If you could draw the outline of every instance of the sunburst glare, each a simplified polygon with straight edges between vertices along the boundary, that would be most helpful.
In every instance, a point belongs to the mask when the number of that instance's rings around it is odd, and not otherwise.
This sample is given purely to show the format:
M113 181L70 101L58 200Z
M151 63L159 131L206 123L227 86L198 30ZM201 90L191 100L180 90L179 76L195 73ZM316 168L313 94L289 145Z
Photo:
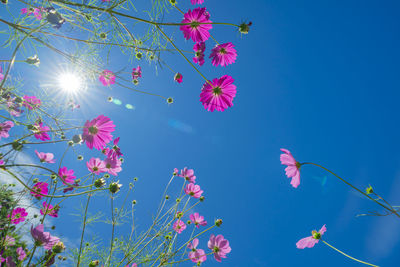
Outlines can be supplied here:
M81 76L78 74L70 72L66 72L68 73L61 73L58 78L58 84L61 88L64 91L70 93L76 93L84 88L84 82Z

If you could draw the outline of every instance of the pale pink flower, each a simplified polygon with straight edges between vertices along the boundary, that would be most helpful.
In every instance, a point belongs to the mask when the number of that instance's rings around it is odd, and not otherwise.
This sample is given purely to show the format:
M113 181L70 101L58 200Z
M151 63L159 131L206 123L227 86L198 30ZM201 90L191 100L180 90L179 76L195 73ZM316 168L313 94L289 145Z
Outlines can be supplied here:
M9 133L10 129L14 126L14 123L11 121L6 121L2 123L0 123L0 140L1 138L5 138L9 137Z
M101 173L107 172L106 165L103 161L98 158L91 158L86 164L89 171L98 175Z
M318 243L322 236L326 231L327 230L325 224L324 224L320 230L318 232L315 230L312 231L312 235L308 237L303 238L296 243L296 247L300 249L309 248L315 247L313 246Z
M16 208L12 210L11 219L11 223L15 224L15 225L20 223L21 222L25 221L25 220L28 215L28 214L24 208L16 207L18 208ZM9 216L11 215L7 215L7 218L11 217Z
M22 247L18 247L16 250L18 256L18 260L21 261L23 261L26 257L27 255L25 251Z
M112 139L111 131L112 133L115 129L115 126L111 120L111 119L103 115L99 115L99 116L91 121L86 121L83 131L82 138L85 141L88 148L93 149L93 147L99 150L102 150L106 144L110 142Z
M31 229L31 234L34 239L37 243L35 244L43 245L46 250L51 250L53 246L59 242L61 240L57 237L53 236L48 232L44 232L44 228L43 224L40 224L36 227L34 229L32 224Z
M49 204L46 203L48 202L43 202L43 207L40 211L41 216L42 215L46 214L52 217L58 217L59 206L56 205L55 208L53 205Z
M35 153L42 163L55 163L54 156L54 154L53 153L49 153L39 152L36 150L35 149Z
M195 198L200 198L203 192L200 187L199 185L196 185L192 183L188 184L187 184L184 191L185 191L186 194Z
M110 84L115 84L116 75L111 71L109 70L105 70L100 74L99 78L100 82L105 86L112 85Z
M104 154L108 157L112 159L117 159L121 156L123 156L120 149L118 145L120 138L119 136L118 138L114 139L113 143L113 147L111 149L107 148L105 148L105 152Z
M12 236L6 235L4 242L5 249L6 248L9 246L14 246L15 244L15 240Z
M35 96L31 96L25 95L23 98L23 106L31 110L35 109L41 106L41 100L39 99Z
M301 164L295 160L291 153L286 149L281 148L283 149L279 149L285 154L281 154L280 157L281 164L287 166L285 169L286 175L288 178L292 178L291 181L291 185L295 188L299 187L300 181L300 170Z
M173 225L173 229L179 234L183 232L182 231L186 229L186 224L181 220L179 219L175 221Z
M223 111L227 108L233 106L233 99L236 94L236 87L237 86L233 85L234 80L231 76L225 75L218 79L217 78L212 81L208 81L203 85L201 94L200 95L200 100L203 104L206 110L211 111L211 112L215 110L219 111Z
M51 139L48 133L47 132L51 129L47 126L43 126L43 123L41 122L39 123L35 123L33 126L34 137L37 139L44 141L49 140Z
M48 184L45 182L38 182L31 188L35 191L31 191L30 194L34 196L36 198L40 200L42 198L42 195L48 195ZM41 194L37 194L39 193L40 193ZM39 192L37 193L35 192Z
M178 72L178 73L175 74L174 79L176 82L181 83L182 83L183 79L183 75L182 74Z
M118 171L119 173L122 169L121 166L122 162L118 159L115 159L107 158L104 160L105 166L105 168L109 174L116 176L118 175Z
M204 3L204 0L191 0L191 2L194 6L196 4L200 4Z
M212 58L212 65L216 66L220 65L222 66L226 66L234 63L237 57L237 53L235 49L233 44L230 42L227 43L215 45L217 46L213 48L209 58Z
M37 20L41 20L43 17L43 8L22 8L21 10L21 14L26 14L28 16L32 14L34 15Z
M196 43L193 47L193 49L195 53L195 57L192 58L194 63L198 63L201 67L203 65L205 61L204 59L205 43L203 42L199 42L201 43Z
M201 227L199 226L203 226L207 225L207 221L204 220L204 217L199 215L199 213L194 213L189 216L191 221L192 221L197 228Z
M76 178L76 176L74 176L74 170L68 170L67 167L63 167L59 169L58 174L60 177L64 185L68 184L72 184Z
M214 254L214 258L219 262L221 262L221 258L226 258L226 254L230 253L231 252L231 248L229 245L229 241L225 239L224 239L223 235L217 235L216 237L212 234L208 242L208 248L211 249Z
M192 10L194 11L189 10L188 12L184 14L184 18L181 23L190 23L187 25L181 25L179 29L183 32L185 40L191 39L195 42L203 42L207 40L210 36L209 30L212 29L212 25L209 19L209 14L206 10L206 8L196 8Z
M132 71L132 77L133 81L135 79L139 79L137 78L142 77L142 73L141 68L140 66L137 66L137 68L133 68Z
M198 243L199 245L199 240L196 238L186 246L190 249L189 255L188 255L190 260L193 262L197 263L201 263L205 261L207 257L203 249L197 249Z
M195 183L196 176L194 175L194 171L193 169L189 169L186 167L182 170L181 170L179 174L176 172L177 174L177 176L185 178L185 180L189 181L191 183ZM177 169L175 170L177 171Z

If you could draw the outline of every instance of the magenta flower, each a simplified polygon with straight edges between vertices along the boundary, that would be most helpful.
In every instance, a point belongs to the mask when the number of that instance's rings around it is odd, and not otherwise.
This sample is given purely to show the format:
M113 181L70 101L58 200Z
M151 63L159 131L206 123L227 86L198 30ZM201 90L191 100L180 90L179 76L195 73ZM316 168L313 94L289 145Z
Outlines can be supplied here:
M137 66L137 68L133 68L132 71L132 77L133 81L135 79L139 79L137 78L142 77L142 73L141 68L140 66Z
M23 106L29 109L30 110L36 109L36 108L40 107L42 101L35 96L29 96L25 95L23 98Z
M99 115L99 116L91 121L86 121L83 131L82 138L86 143L87 147L91 149L95 148L98 150L102 150L106 144L110 142L112 139L111 131L112 132L115 130L115 126L111 120L107 117L103 115Z
M213 112L215 110L219 111L223 111L227 108L233 106L233 99L236 94L236 87L237 86L233 85L234 80L231 76L225 75L218 79L217 78L212 81L208 81L203 85L201 94L200 95L200 100L203 104L206 110Z
M205 61L204 59L205 43L203 42L199 42L201 43L196 43L193 47L193 49L195 53L195 57L193 57L193 62L199 64L201 66L203 65Z
M214 258L219 262L221 262L221 258L226 258L226 254L230 253L231 252L231 248L229 245L229 241L225 239L224 239L223 235L217 235L216 237L212 234L208 242L208 248L212 250L214 254Z
M134 263L130 266L133 267L137 267L137 263ZM124 267L129 267L129 264L128 264Z
M48 184L45 182L38 182L31 188L35 191L31 191L30 194L34 196L36 198L40 200L42 198L42 195L48 195ZM37 194L39 193L40 193L41 194ZM39 192L37 193L35 192Z
M64 185L68 184L72 184L73 183L76 176L74 176L74 171L72 170L68 170L67 167L63 167L59 169L58 174L62 180L62 181Z
M115 159L107 158L104 160L105 166L105 167L108 173L112 175L117 176L120 171L122 170L121 166L122 162L118 159Z
M237 57L237 53L235 49L234 50L234 46L231 42L227 42L229 43L220 44L213 48L209 58L212 58L212 64L215 66L221 65L222 66L226 66L234 63Z
M53 205L49 204L46 203L48 202L43 202L43 207L40 211L41 216L42 215L46 214L52 217L58 217L59 206L56 205L55 208Z
M51 250L53 246L59 242L61 240L57 237L53 236L48 232L44 232L44 228L43 224L40 224L36 227L34 229L32 224L31 229L31 234L32 236L36 242L36 244L40 246L43 245L46 250Z
M33 126L34 137L37 139L44 141L49 140L51 139L48 133L47 132L51 129L47 126L43 126L43 123L41 122L39 123L35 123Z
M2 123L0 123L0 140L1 138L5 138L9 137L9 133L10 129L14 126L14 123L11 121L6 121Z
M196 237L194 240L187 245L188 249L192 250L189 253L189 259L193 262L200 264L206 260L206 254L203 249L197 249L197 248L199 241Z
M204 0L191 0L191 2L194 6L196 4L200 4L204 3Z
M199 215L199 213L194 213L189 216L191 221L192 221L197 228L201 227L200 226L200 225L203 226L207 225L207 221L204 220L204 217Z
M4 76L2 67L0 65L0 83L4 78Z
M115 84L116 75L111 71L109 70L105 70L100 74L99 78L100 82L105 86L112 85L110 84Z
M98 175L101 173L107 172L106 166L104 162L98 158L91 158L86 164L89 171Z
M178 72L178 73L175 74L174 79L176 82L181 83L182 83L183 79L183 75L182 74Z
M185 191L186 194L195 198L200 198L203 192L200 187L199 185L196 185L192 183L188 184L187 184L184 191Z
M324 224L320 230L318 232L315 230L312 231L312 235L308 237L303 238L296 243L296 247L299 249L310 248L314 247L314 245L318 243L322 236L326 231L327 230L325 224Z
M54 159L54 155L53 153L49 153L39 152L36 150L35 149L35 153L42 163L55 163Z
M25 251L22 247L18 247L16 250L18 256L18 260L21 261L23 261L26 257L27 255Z
M183 232L182 231L186 229L186 224L181 220L179 219L175 221L173 225L173 229L179 234Z
M42 14L43 12L43 8L22 8L21 10L21 14L26 14L28 16L32 14L34 15L37 20L41 20L43 18Z
M188 25L181 25L180 28L184 35L184 38L187 40L191 38L194 42L203 42L207 40L210 36L209 30L212 29L212 23L209 19L209 14L206 10L206 8L196 8L192 10L194 11L189 10L188 12L184 14L184 18L181 23L188 23Z
M120 138L119 136L118 138L114 139L113 143L113 147L111 149L107 148L105 150L105 155L110 158L113 159L117 159L121 156L123 156L118 145Z
M287 166L285 169L286 175L288 178L292 178L291 181L291 185L295 188L299 187L300 181L300 170L301 164L295 160L291 153L291 152L286 149L281 149L281 151L285 154L281 154L280 157L281 164Z
M185 180L189 181L191 183L195 183L196 176L194 174L194 170L192 169L188 169L186 166L178 175L177 168L176 170L177 176L185 178Z
M63 193L68 193L66 192L72 191L76 188L75 187L79 186L79 184L75 181L73 185L74 186L64 188L63 191Z
M15 225L20 223L21 222L25 221L25 220L28 215L28 214L24 208L16 207L18 208L16 208L12 210L11 219L11 223L15 224ZM7 215L7 218L10 218L10 215Z

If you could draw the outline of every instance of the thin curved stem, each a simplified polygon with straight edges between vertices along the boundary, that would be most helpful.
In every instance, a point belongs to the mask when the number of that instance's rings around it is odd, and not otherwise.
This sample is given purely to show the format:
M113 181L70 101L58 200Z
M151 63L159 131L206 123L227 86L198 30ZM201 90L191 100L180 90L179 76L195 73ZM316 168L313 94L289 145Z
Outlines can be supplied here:
M355 258L345 253L334 247L325 241L323 240L321 240L322 242L331 248L345 256L353 260L366 265L377 267L378 267L380 266L376 265L362 261Z

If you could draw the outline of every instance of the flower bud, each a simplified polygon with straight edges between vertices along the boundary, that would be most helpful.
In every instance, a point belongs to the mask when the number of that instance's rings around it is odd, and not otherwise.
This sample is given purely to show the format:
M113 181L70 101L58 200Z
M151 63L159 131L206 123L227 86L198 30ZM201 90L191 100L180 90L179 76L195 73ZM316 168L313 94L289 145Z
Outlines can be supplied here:
M135 53L137 54L135 55L138 60L140 60L141 59L143 55L142 52L139 51Z
M373 189L371 185L368 185L370 186L366 188L366 192L367 194L371 194L374 193Z
M37 178L35 178L31 181L34 183L38 183L39 181L39 179Z
M108 102L112 102L113 101L113 97L109 96L107 99Z
M120 189L122 185L123 184L118 184L119 181L115 182L114 182L110 184L109 189L112 194L113 194L117 193Z
M251 22L247 23L248 24L244 23L240 24L238 29L240 33L244 34L248 34L250 27L252 24L252 22Z
M167 200L171 197L168 195L166 195L165 198Z
M106 179L110 178L110 176L107 172L105 175L104 173L104 178L106 178Z
M134 181L138 181L138 177L134 177L134 179L133 177Z
M223 219L218 219L215 221L215 225L218 227L220 227L221 226L223 221L221 220Z
M22 143L17 142L19 141L14 141L12 144L12 148L17 151L21 151L23 147Z
M107 34L103 32L99 34L99 37L102 39L106 39L107 38Z
M166 100L168 104L172 104L174 101L172 97L168 97L170 98L166 98L168 99Z
M104 178L99 178L101 179L96 179L94 183L94 184L96 188L100 188L104 186L105 186L106 183Z
M139 84L139 80L137 79L133 79L133 81L132 81L134 85L138 85Z
M81 144L83 140L82 141L82 137L79 133L79 135L74 135L72 138L72 142L76 144Z
M132 202L132 205L136 205L137 203L136 199L135 201L134 199Z
M57 254L62 252L65 248L64 244L62 243L64 242L59 241L58 243L53 246L52 251Z
M203 197L202 195L199 199L199 201L203 202L205 199L204 195Z
M176 201L176 203L180 203L181 199L179 198L177 198Z
M81 161L82 159L83 161L83 156L82 155L78 155L77 159Z
M89 267L95 267L99 265L99 260L94 260L96 261L92 261L89 263Z

